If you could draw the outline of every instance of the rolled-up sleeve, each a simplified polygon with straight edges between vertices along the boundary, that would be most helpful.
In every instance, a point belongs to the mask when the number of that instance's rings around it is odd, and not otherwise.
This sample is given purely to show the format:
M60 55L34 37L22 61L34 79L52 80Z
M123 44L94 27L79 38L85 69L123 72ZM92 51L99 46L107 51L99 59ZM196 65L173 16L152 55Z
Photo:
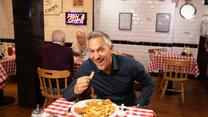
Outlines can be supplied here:
M72 79L73 79L73 80L67 89L65 89L63 93L63 97L67 100L72 100L77 99L75 98L79 95L77 94L75 94L74 91L74 87L78 78L82 76L86 76L88 72L88 71L92 71L90 70L89 69L89 61L85 61L81 66L79 70L75 73ZM86 65L87 63L88 65Z
M136 103L141 105L142 106L148 104L150 101L150 96L152 95L155 83L154 82L151 77L146 71L143 65L139 63L136 64L136 69L137 69L134 75L135 75L134 77L136 81L140 84L142 88L141 93L139 97L137 97L136 102Z
M74 92L74 87L76 83L76 80L74 80L69 86L68 88L64 90L63 95L63 97L67 100L74 100L77 96Z

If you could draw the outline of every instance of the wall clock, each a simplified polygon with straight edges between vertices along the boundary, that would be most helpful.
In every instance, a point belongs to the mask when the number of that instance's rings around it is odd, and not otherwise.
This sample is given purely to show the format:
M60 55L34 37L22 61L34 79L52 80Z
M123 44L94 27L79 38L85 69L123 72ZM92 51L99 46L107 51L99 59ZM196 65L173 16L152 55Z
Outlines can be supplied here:
M193 18L196 14L196 8L193 4L189 3L186 3L182 5L180 9L180 15L185 19L189 19Z

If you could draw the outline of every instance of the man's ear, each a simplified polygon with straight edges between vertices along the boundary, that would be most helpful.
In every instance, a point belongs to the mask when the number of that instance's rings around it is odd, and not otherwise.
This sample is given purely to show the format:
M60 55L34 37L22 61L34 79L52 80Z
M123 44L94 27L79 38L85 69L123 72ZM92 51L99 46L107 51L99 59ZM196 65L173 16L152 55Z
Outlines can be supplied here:
M110 49L113 50L114 46L112 45L110 45Z

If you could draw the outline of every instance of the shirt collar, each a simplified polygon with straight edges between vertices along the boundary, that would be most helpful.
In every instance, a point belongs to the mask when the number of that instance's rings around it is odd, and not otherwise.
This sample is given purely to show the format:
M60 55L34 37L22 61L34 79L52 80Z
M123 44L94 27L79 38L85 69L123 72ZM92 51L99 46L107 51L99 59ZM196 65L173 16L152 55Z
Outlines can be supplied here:
M119 68L118 60L117 59L116 55L112 54L112 68L113 66L112 71L118 70Z
M62 45L63 47L63 44L61 42L55 41L52 43Z

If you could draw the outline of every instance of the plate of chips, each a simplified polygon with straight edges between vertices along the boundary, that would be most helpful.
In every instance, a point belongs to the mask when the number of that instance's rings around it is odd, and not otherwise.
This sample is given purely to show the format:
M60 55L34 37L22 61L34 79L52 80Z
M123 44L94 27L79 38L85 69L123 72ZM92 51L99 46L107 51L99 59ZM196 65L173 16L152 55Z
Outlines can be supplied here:
M73 105L71 109L71 113L77 117L115 117L118 113L119 109L118 106L109 99L86 99L88 100L83 100L78 102Z

